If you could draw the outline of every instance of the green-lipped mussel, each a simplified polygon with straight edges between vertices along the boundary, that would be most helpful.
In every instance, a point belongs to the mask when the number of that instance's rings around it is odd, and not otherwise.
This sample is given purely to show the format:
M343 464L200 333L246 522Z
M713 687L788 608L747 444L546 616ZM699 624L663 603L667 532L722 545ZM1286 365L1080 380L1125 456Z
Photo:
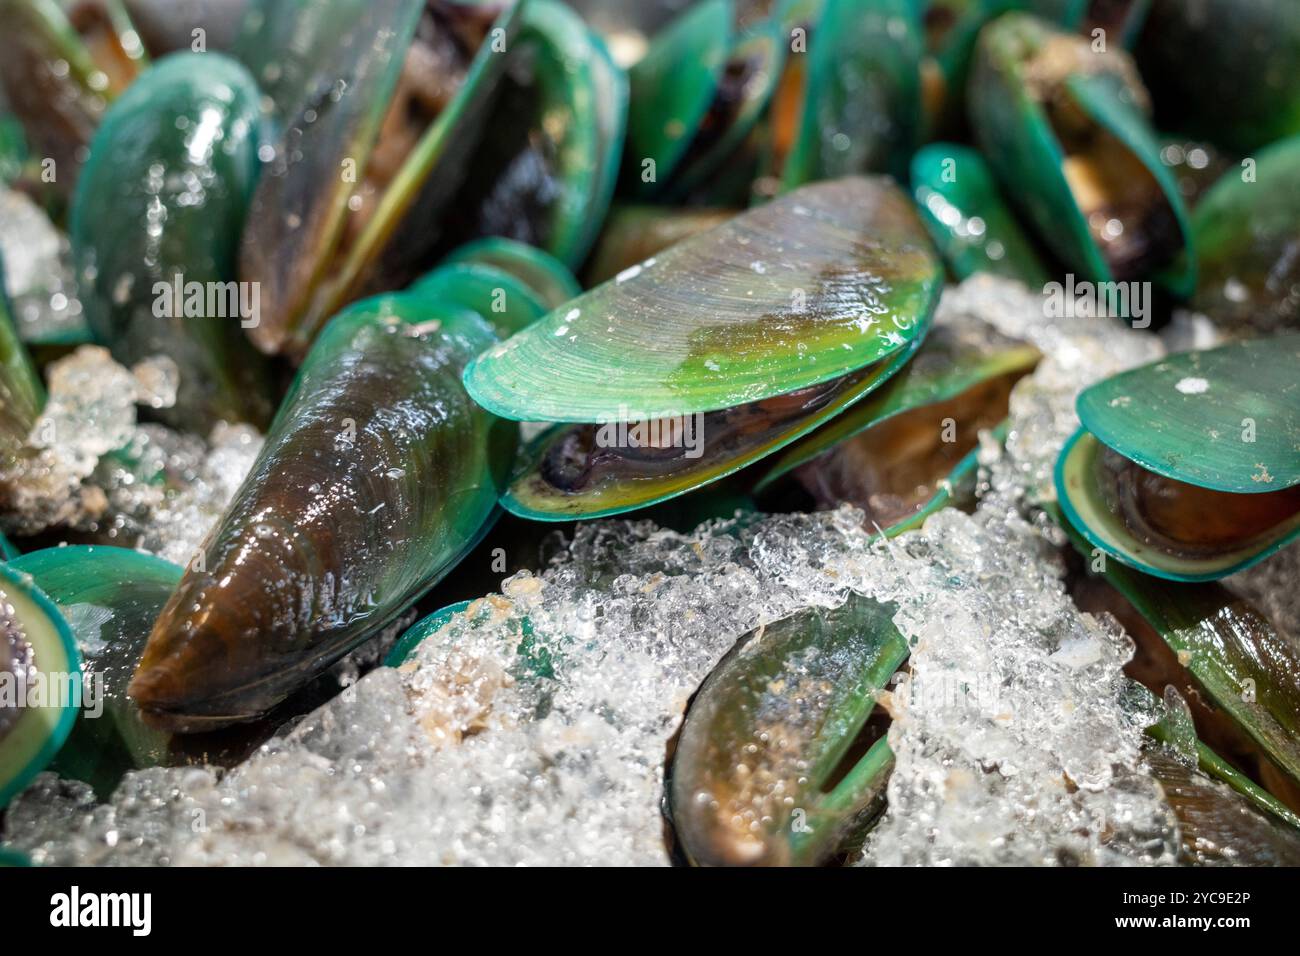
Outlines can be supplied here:
M0 83L14 113L21 119L34 154L53 165L43 169L41 179L66 196L70 195L93 135L108 105L123 92L148 64L148 56L121 0L82 0L73 4L54 0L3 0L0 4L0 18L6 26L0 32Z
M701 686L688 712L671 762L668 799L675 835L688 860L699 865L812 865L830 857L855 827L879 809L894 757L883 734L885 722L871 720L880 693L909 654L908 643L891 622L896 609L851 592L838 609L810 608L745 634Z
M479 404L508 419L565 422L539 437L521 458L502 504L521 515L549 520L617 513L659 501L717 479L783 446L872 391L903 365L924 337L937 297L940 270L920 223L899 189L882 179L850 178L805 187L674 246L559 308L543 320L478 357L466 371L466 385Z
M1077 401L1082 427L1064 448L1056 469L1057 495L1071 524L1094 545L1116 559L1145 572L1174 580L1199 581L1218 579L1260 561L1300 534L1300 435L1300 334L1250 340L1202 352L1183 353L1121 374L1084 390Z
M81 701L80 653L68 625L52 601L23 574L0 564L0 777L0 809L52 760L73 727Z
M262 350L302 355L326 318L364 293L403 286L426 271L441 255L469 239L496 233L540 245L573 268L593 241L614 185L626 111L624 83L598 37L556 0L471 5L440 0L389 0L383 3L333 0L302 14L287 4L262 4L263 31L248 39L244 56L259 77L273 71L272 95L283 130L253 203L241 253L241 277L263 283L263 321L249 333ZM283 62L283 48L272 39L304 30L321 37L321 44ZM496 114L510 135L483 136L488 113ZM357 38L378 34L384 42L363 44Z
M1091 282L1128 281L1158 278L1180 297L1190 295L1195 284L1195 258L1191 248L1185 206L1170 172L1159 159L1159 142L1146 121L1147 95L1128 56L1120 49L1097 54L1086 39L1059 31L1031 16L1010 12L982 30L971 74L969 96L971 125L978 143L1006 192L1063 264Z
M1238 166L1230 166L1198 202L1193 211L1192 228L1201 268L1192 307L1210 317L1226 334L1238 337L1300 331L1300 232L1295 225L1300 219L1300 134L1272 144Z
M180 372L176 407L163 413L170 422L204 434L220 419L266 423L272 407L264 370L243 329L261 321L255 288L235 284L235 258L246 211L258 173L259 93L251 76L237 63L217 53L176 53L157 62L115 101L95 135L90 156L80 176L72 210L71 237L84 307L93 331L118 360L128 365L159 354L171 357Z
M499 421L470 401L459 381L464 364L495 339L489 325L478 314L431 299L416 291L361 300L332 320L307 357L252 470L158 618L128 691L153 723L186 732L248 719L266 711L350 649L380 632L468 551L491 520L516 440L516 428Z
M127 698L127 687L152 626L182 576L182 568L153 555L117 547L71 545L34 551L10 561L9 569L29 577L57 605L81 648L88 685L87 713L78 720L53 765L61 775L91 783L99 794L110 793L126 770L166 763L169 752L169 735L145 725L138 708Z
M1033 244L1004 201L986 161L976 150L954 144L933 143L919 149L911 160L911 190L920 213L951 272L959 280L978 272L989 272L1023 281L1030 289L1044 287L1051 275Z

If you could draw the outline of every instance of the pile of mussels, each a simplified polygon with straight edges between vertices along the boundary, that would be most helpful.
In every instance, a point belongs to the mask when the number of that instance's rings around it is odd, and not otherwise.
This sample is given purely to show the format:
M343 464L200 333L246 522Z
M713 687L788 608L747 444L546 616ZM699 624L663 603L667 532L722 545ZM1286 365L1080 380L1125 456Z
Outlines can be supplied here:
M0 297L0 679L18 689L0 710L0 809L45 767L108 790L127 770L247 751L248 727L273 727L319 702L328 669L359 647L386 645L423 610L489 590L488 554L534 552L547 526L639 511L666 525L748 510L805 511L855 504L870 531L889 539L974 498L981 442L1003 440L1011 390L1043 357L1030 342L929 333L944 282L990 272L1043 294L1044 307L1108 309L1114 322L1158 330L1176 313L1213 326L1221 345L1177 354L1094 384L1077 395L1079 430L1058 458L1054 494L1034 503L1076 546L1080 570L1123 597L1130 631L1146 633L1140 681L1191 689L1198 765L1284 827L1300 829L1300 639L1215 582L1274 555L1300 533L1300 10L1294 0L709 0L693 2L509 0L0 0L0 185L58 230L78 311L55 329L22 321L10 297ZM857 595L839 612L800 615L766 626L761 653L729 654L696 694L677 744L667 802L683 857L698 863L824 862L860 827L891 769L887 737L862 742L881 692L909 657L887 607ZM102 479L110 470L167 498L184 482L130 441L104 443L89 466L52 480L50 404L59 370L91 353L161 383L141 412L158 432L198 438L240 422L266 433L256 461L183 566L144 551ZM750 747L762 690L782 673L782 656L844 643L845 630L873 635L833 659L834 710L804 744L827 789L815 838L736 844L724 812L729 743ZM77 694L52 691L93 672L104 680L104 719L89 719ZM438 628L416 623L398 650Z

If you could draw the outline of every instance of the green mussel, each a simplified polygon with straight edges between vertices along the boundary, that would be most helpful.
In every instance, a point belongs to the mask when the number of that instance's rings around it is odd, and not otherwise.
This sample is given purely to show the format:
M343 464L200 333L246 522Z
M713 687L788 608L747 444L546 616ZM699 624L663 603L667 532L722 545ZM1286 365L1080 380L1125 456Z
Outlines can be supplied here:
M1074 596L1082 610L1114 614L1134 640L1135 652L1124 672L1156 694L1172 692L1185 700L1186 720L1198 743L1193 763L1240 792L1258 808L1300 828L1300 658L1295 643L1253 605L1218 582L1174 582L1143 574L1118 562L1102 560L1086 538L1068 523L1062 524L1092 575L1073 580Z
M668 801L674 832L687 859L698 865L813 865L830 858L857 826L881 809L884 787L895 760L883 733L888 723L876 700L909 653L908 643L891 622L896 609L851 592L840 608L809 608L746 634L706 679L688 710L670 767Z
M176 407L159 413L171 423L205 434L217 420L242 420L264 425L271 411L264 367L244 335L244 326L254 327L261 319L258 288L235 283L235 258L246 211L258 172L259 94L251 76L237 63L217 53L177 53L159 60L113 103L94 137L91 155L80 176L72 210L71 241L86 315L94 334L126 365L160 354L175 360L180 374Z
M708 483L769 454L842 411L888 379L906 362L924 337L937 299L942 271L911 205L897 187L885 179L847 178L802 188L686 240L571 301L529 328L481 354L466 370L465 385L478 403L507 419L564 423L538 436L518 462L503 506L523 516L549 521L612 514L655 503Z
M60 775L89 782L102 796L112 792L126 770L162 764L168 760L170 736L145 724L135 703L127 698L127 687L154 622L182 576L182 568L147 553L109 546L69 545L33 551L9 562L10 569L28 576L57 605L77 640L87 681L86 709L53 764Z
M518 435L514 425L500 422L471 402L459 382L465 362L495 340L489 324L475 313L431 299L417 291L362 299L331 320L309 353L267 436L263 451L220 522L187 570L154 627L128 691L153 724L184 733L249 719L269 709L353 647L378 634L468 552L491 523Z
M762 170L784 190L812 181L863 172L883 172L905 181L909 157L919 142L922 126L921 66L924 44L920 13L912 0L788 0L778 12L790 51L773 97Z
M148 56L121 0L87 0L71 3L54 0L1 0L0 7L0 84L15 115L22 121L32 153L51 165L42 169L42 179L65 197L70 196L92 137L108 105L127 88L148 62Z
M1044 287L1051 275L1034 246L1006 204L985 159L977 151L956 144L932 143L915 152L911 166L911 188L919 210L952 275L959 280L981 271L1021 280L1032 290Z
M1182 581L1205 581L1224 577L1264 559L1300 534L1300 380L1300 333L1263 340L1248 340L1202 352L1183 353L1116 376L1082 391L1076 407L1083 426L1067 444L1056 466L1057 496L1070 523L1096 547L1119 561L1155 576Z
M388 0L382 3L332 0L301 14L288 4L262 4L263 32L249 41L243 56L257 75L279 77L271 93L283 131L254 200L241 252L241 276L262 282L265 320L250 333L260 349L301 357L326 318L362 294L402 287L421 275L453 247L484 235L501 235L540 246L573 268L587 254L613 190L626 110L626 85L600 40L566 6L553 0L468 4L437 0ZM320 45L286 59L274 38L306 30L321 38ZM357 39L378 34L383 41L374 45ZM496 126L490 136L485 125L490 113Z
M1160 161L1158 140L1146 121L1147 96L1129 57L1120 49L1097 54L1086 39L1056 30L1042 20L1010 12L982 30L970 81L969 97L971 128L999 181L1035 231L1066 267L1090 282L1132 281L1157 278L1177 296L1190 296L1195 284L1195 259L1190 243L1185 205L1170 170Z
M75 638L56 606L28 577L5 564L0 564L0 771L0 809L51 761L66 739L77 717L81 701L80 657Z
M1300 134L1270 145L1236 168L1230 168L1204 195L1193 211L1192 228L1200 262L1200 275L1191 307L1211 317L1219 328L1233 336L1263 335L1300 330L1300 175Z
M19 339L13 320L12 309L4 290L3 263L0 263L0 476L10 472L23 449L44 403L45 393L40 377L25 346Z
M1134 52L1156 103L1156 119L1164 129L1208 139L1224 148L1243 154L1300 131L1300 6L1290 0L1152 0L1150 13Z
M624 162L624 177L633 196L680 200L699 190L740 147L764 114L781 73L786 44L775 20L766 20L745 30L733 31L734 9L730 0L709 0L687 9L653 38L646 53L629 71L630 95L627 150Z

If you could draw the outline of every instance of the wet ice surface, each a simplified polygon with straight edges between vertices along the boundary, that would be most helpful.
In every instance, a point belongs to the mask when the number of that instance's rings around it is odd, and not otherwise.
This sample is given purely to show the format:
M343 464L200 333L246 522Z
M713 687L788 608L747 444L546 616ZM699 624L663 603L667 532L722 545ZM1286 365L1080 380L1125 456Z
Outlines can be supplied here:
M115 362L104 347L85 345L51 364L47 371L48 400L28 439L26 451L3 478L10 497L6 504L6 531L30 536L53 526L95 533L102 541L150 551L181 564L187 563L242 481L260 449L263 436L250 426L217 423L207 441L139 420L139 407L159 408L173 405L179 378L175 363L166 357L147 358L129 369Z
M5 286L13 307L15 323L20 338L30 341L80 340L86 333L86 322L80 301L76 296L69 241L29 197L15 190L0 189L0 257L3 261Z
M158 768L130 775L109 803L97 805L84 787L45 775L10 808L6 838L44 863L544 863L667 864L660 809L666 751L689 696L741 633L809 605L836 605L850 588L898 603L898 625L914 644L911 679L894 690L891 744L897 755L887 812L865 848L863 863L1170 863L1177 854L1177 825L1138 752L1156 706L1121 675L1132 644L1113 622L1078 612L1064 590L1058 535L1030 505L1051 496L1051 463L1074 427L1073 398L1079 387L1161 354L1157 340L1102 319L1047 320L1037 298L1003 281L975 279L944 295L944 316L979 315L1007 334L1026 336L1050 356L1014 393L1008 452L986 447L984 496L974 516L947 509L893 542L872 542L852 509L808 515L746 516L679 534L644 522L606 521L583 526L537 578L521 572L427 640L401 669L374 670L230 772Z

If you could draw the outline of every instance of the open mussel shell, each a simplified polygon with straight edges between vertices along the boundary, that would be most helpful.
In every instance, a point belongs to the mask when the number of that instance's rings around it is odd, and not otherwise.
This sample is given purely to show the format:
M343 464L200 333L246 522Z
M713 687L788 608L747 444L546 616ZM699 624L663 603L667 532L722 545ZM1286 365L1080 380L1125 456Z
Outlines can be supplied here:
M919 335L904 349L873 365L837 380L767 399L706 413L594 424L559 424L536 437L518 458L501 505L512 513L535 520L560 521L606 517L664 502L726 477L780 449L835 418L904 368L921 342Z
M1245 153L1300 131L1300 5L1291 0L1154 0L1134 53L1151 90L1160 127L1207 139L1224 148Z
M1172 175L1159 159L1159 144L1143 113L1146 95L1128 57L1120 50L1094 54L1088 40L1061 32L1031 16L1012 12L992 22L981 33L969 89L970 117L975 137L999 180L1041 238L1067 267L1093 283L1158 278L1177 296L1190 296L1196 280L1185 207Z
M627 80L614 64L600 37L560 0L528 0L523 4L519 35L509 53L509 69L503 74L489 129L471 158L459 200L450 206L445 217L451 222L441 240L446 245L482 236L505 236L542 248L574 269L584 260L596 236L614 190L624 139L627 109ZM425 240L434 217L421 205L405 230L393 238L398 248Z
M263 317L248 334L263 351L303 355L325 320L370 284L403 285L423 270L411 262L426 257L436 236L402 245L393 236L411 214L436 217L460 185L464 159L473 149L507 59L493 48L509 47L518 31L520 5L507 7L494 23L496 7L418 0L330 0L301 10L296 4L262 3L251 9L237 50L240 58L263 83L280 130L274 157L259 182L240 249L240 278L260 283Z
M353 647L378 634L474 546L496 514L496 501L515 449L517 428L495 419L471 401L459 382L465 362L495 340L489 325L477 314L432 300L418 291L361 300L333 319L313 346L268 434L262 453L155 624L129 691L153 723L187 732L253 718L273 706Z
M952 143L932 143L917 151L911 162L911 188L918 208L952 275L960 281L977 272L988 272L1022 281L1031 289L1042 288L1052 277L1034 246L1007 205L986 161L978 151Z
M256 180L259 119L258 90L246 70L218 53L178 53L157 62L114 102L95 136L90 158L82 170L72 209L71 240L87 319L96 336L126 365L160 354L174 359L180 374L176 407L159 412L169 422L205 434L217 420L246 420L260 425L269 418L270 404L262 366L240 326L259 321L253 298L235 285L235 257L248 203Z
M705 114L686 138L689 142L680 159L667 169L659 168L656 183L646 183L643 176L638 178L639 194L653 193L666 202L689 200L719 201L714 194L748 197L748 183L739 180L751 174L757 161L757 153L749 162L747 146L767 108L781 75L785 54L785 41L777 21L771 20L762 23L735 38Z
M975 475L980 432L996 430L1008 414L1011 388L1034 369L1041 356L1034 347L1001 336L989 329L968 329L937 322L912 362L865 400L774 455L754 490L760 495L784 476L791 473L818 508L832 508L847 500L864 511L865 525L889 536L919 525L929 514L958 497L964 482Z
M21 119L34 154L53 162L53 178L44 179L65 195L70 194L92 137L109 103L126 89L148 62L146 52L120 0L90 0L72 5L51 0L0 0L0 84L13 112Z
M467 244L455 250L443 260L444 264L468 263L486 265L500 270L519 280L534 293L538 301L549 311L580 294L581 288L576 278L566 265L544 250L511 239L500 237L487 237Z
M165 763L169 752L169 735L145 725L134 702L127 697L127 687L154 622L182 576L182 568L154 555L117 547L70 545L33 551L8 563L13 571L31 576L36 585L56 603L74 634L83 654L83 669L90 679L87 713L79 719L54 764L60 775L91 783L100 794L110 794L125 771Z
M814 4L791 2L781 13L782 22L807 30L805 53L791 52L786 58L787 68L774 99L774 122L765 169L787 189L815 180L865 172L885 172L905 181L908 161L920 137L922 123L921 64L924 44L918 6L909 0L825 0L817 11Z
M1116 376L1081 392L1076 406L1083 426L1067 444L1056 467L1057 495L1071 524L1106 554L1149 574L1181 581L1213 580L1246 568L1271 554L1300 534L1300 381L1300 333L1263 340L1249 340L1211 350L1180 354Z
M81 698L80 656L75 638L57 607L26 575L0 563L0 673L9 692L0 704L0 809L29 783L33 776L46 767L66 740L78 715Z
M1203 196L1193 211L1192 228L1201 271L1191 307L1209 316L1222 331L1233 336L1267 335L1283 331L1300 331L1300 163L1300 134L1264 148L1250 161L1252 168L1230 167Z
M885 179L847 178L805 187L678 244L575 299L531 327L481 354L466 370L465 382L474 398L497 415L526 421L595 422L627 420L629 409L685 415L734 407L829 382L894 355L922 333L937 300L942 271L909 200Z
M722 85L731 45L733 12L731 0L707 0L690 7L654 35L645 54L628 71L629 97L624 177L634 195L647 198L672 182L672 174L689 150Z
M937 264L926 248L919 224L895 188L882 181L844 180L803 189L677 246L575 300L476 360L465 375L471 395L491 410L518 419L579 423L553 428L534 441L518 463L502 505L519 515L548 521L613 514L659 502L714 481L770 454L849 407L899 371L924 336L937 293Z
M671 763L668 795L673 829L688 860L699 865L812 865L827 860L881 797L894 759L883 733L884 725L868 726L878 698L908 654L908 643L892 623L894 608L851 592L840 608L809 608L745 634L704 682L689 708Z

